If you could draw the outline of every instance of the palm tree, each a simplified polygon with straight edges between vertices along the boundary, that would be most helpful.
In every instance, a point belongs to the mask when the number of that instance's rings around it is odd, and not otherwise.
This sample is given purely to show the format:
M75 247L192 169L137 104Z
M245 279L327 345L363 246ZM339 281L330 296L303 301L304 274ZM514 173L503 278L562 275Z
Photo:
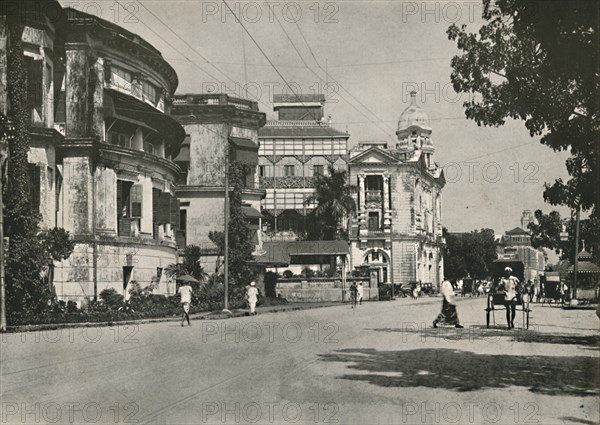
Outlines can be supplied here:
M199 263L199 260L201 256L201 248L195 245L187 245L184 251L183 262L181 263L175 263L168 265L165 269L165 274L170 278L176 278L185 274L189 275L201 282L205 282L208 278L208 274Z
M318 234L314 235L317 239L324 240L334 240L338 235L338 228L345 218L356 211L356 205L353 196L356 187L348 184L346 171L341 170L337 170L331 165L329 165L327 175L317 175L314 180L314 183L316 191L306 199L305 204L317 204L314 213L317 223L315 229Z

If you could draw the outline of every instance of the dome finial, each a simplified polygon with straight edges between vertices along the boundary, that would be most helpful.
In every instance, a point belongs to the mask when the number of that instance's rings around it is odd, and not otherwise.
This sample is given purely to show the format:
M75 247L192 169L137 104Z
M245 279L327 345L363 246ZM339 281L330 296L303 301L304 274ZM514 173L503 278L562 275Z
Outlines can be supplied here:
M417 92L414 90L410 92L411 101L410 105L416 105L416 98Z

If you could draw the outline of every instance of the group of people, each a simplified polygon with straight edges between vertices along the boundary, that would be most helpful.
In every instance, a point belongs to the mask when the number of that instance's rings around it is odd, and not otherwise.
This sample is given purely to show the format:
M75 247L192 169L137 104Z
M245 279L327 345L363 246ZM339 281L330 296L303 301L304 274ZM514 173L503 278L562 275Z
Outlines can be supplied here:
M183 281L177 291L180 296L180 301L182 308L182 319L181 326L183 327L187 321L188 326L191 326L189 315L189 313L193 292L189 282ZM259 296L259 291L256 286L256 282L252 281L246 288L246 300L250 310L250 315L256 315L256 306Z
M504 275L500 281L499 288L504 293L504 303L506 310L506 317L508 329L515 328L514 321L516 314L516 307L520 292L520 283L518 278L512 275L512 270L509 266L504 269ZM440 289L441 294L443 298L442 303L442 311L433 322L433 327L437 328L439 324L446 324L453 325L457 328L463 328L459 320L456 307L454 300L454 288L452 284L448 279L444 279ZM528 287L526 292L532 296Z
M351 303L352 308L354 308L358 305L362 305L363 297L363 287L362 282L358 281L358 285L354 282L353 281L350 287Z

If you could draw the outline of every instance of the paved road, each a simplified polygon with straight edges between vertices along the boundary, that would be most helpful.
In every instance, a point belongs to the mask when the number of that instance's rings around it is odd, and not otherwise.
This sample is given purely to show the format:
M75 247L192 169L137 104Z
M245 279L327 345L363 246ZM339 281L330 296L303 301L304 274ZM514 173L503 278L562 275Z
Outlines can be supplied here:
M431 329L431 322L440 308L440 298L424 298L416 301L407 299L366 304L354 310L347 306L269 314L218 321L193 321L190 328L171 322L107 328L89 328L4 335L2 343L1 363L2 423L229 423L395 423L417 424L426 423L481 423L598 424L600 395L598 320L593 311L564 311L558 308L534 306L531 331L485 330L483 298L459 300L459 315L467 327L461 332L453 328Z

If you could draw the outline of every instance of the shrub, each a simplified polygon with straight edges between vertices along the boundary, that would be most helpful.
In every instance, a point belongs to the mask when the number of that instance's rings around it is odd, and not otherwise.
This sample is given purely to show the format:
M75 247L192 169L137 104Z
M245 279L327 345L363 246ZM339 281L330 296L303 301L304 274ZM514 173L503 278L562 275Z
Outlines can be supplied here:
M112 310L116 310L124 305L124 297L120 294L113 288L108 288L100 291L100 299L104 302L108 309Z
M276 297L277 274L273 272L266 272L264 277L265 295L267 298L272 297L272 298ZM291 271L287 270L286 271L286 272L290 272L291 275Z
M293 277L293 272L290 270L285 270L283 273L283 277L288 279ZM266 277L265 275L265 279L266 281Z

